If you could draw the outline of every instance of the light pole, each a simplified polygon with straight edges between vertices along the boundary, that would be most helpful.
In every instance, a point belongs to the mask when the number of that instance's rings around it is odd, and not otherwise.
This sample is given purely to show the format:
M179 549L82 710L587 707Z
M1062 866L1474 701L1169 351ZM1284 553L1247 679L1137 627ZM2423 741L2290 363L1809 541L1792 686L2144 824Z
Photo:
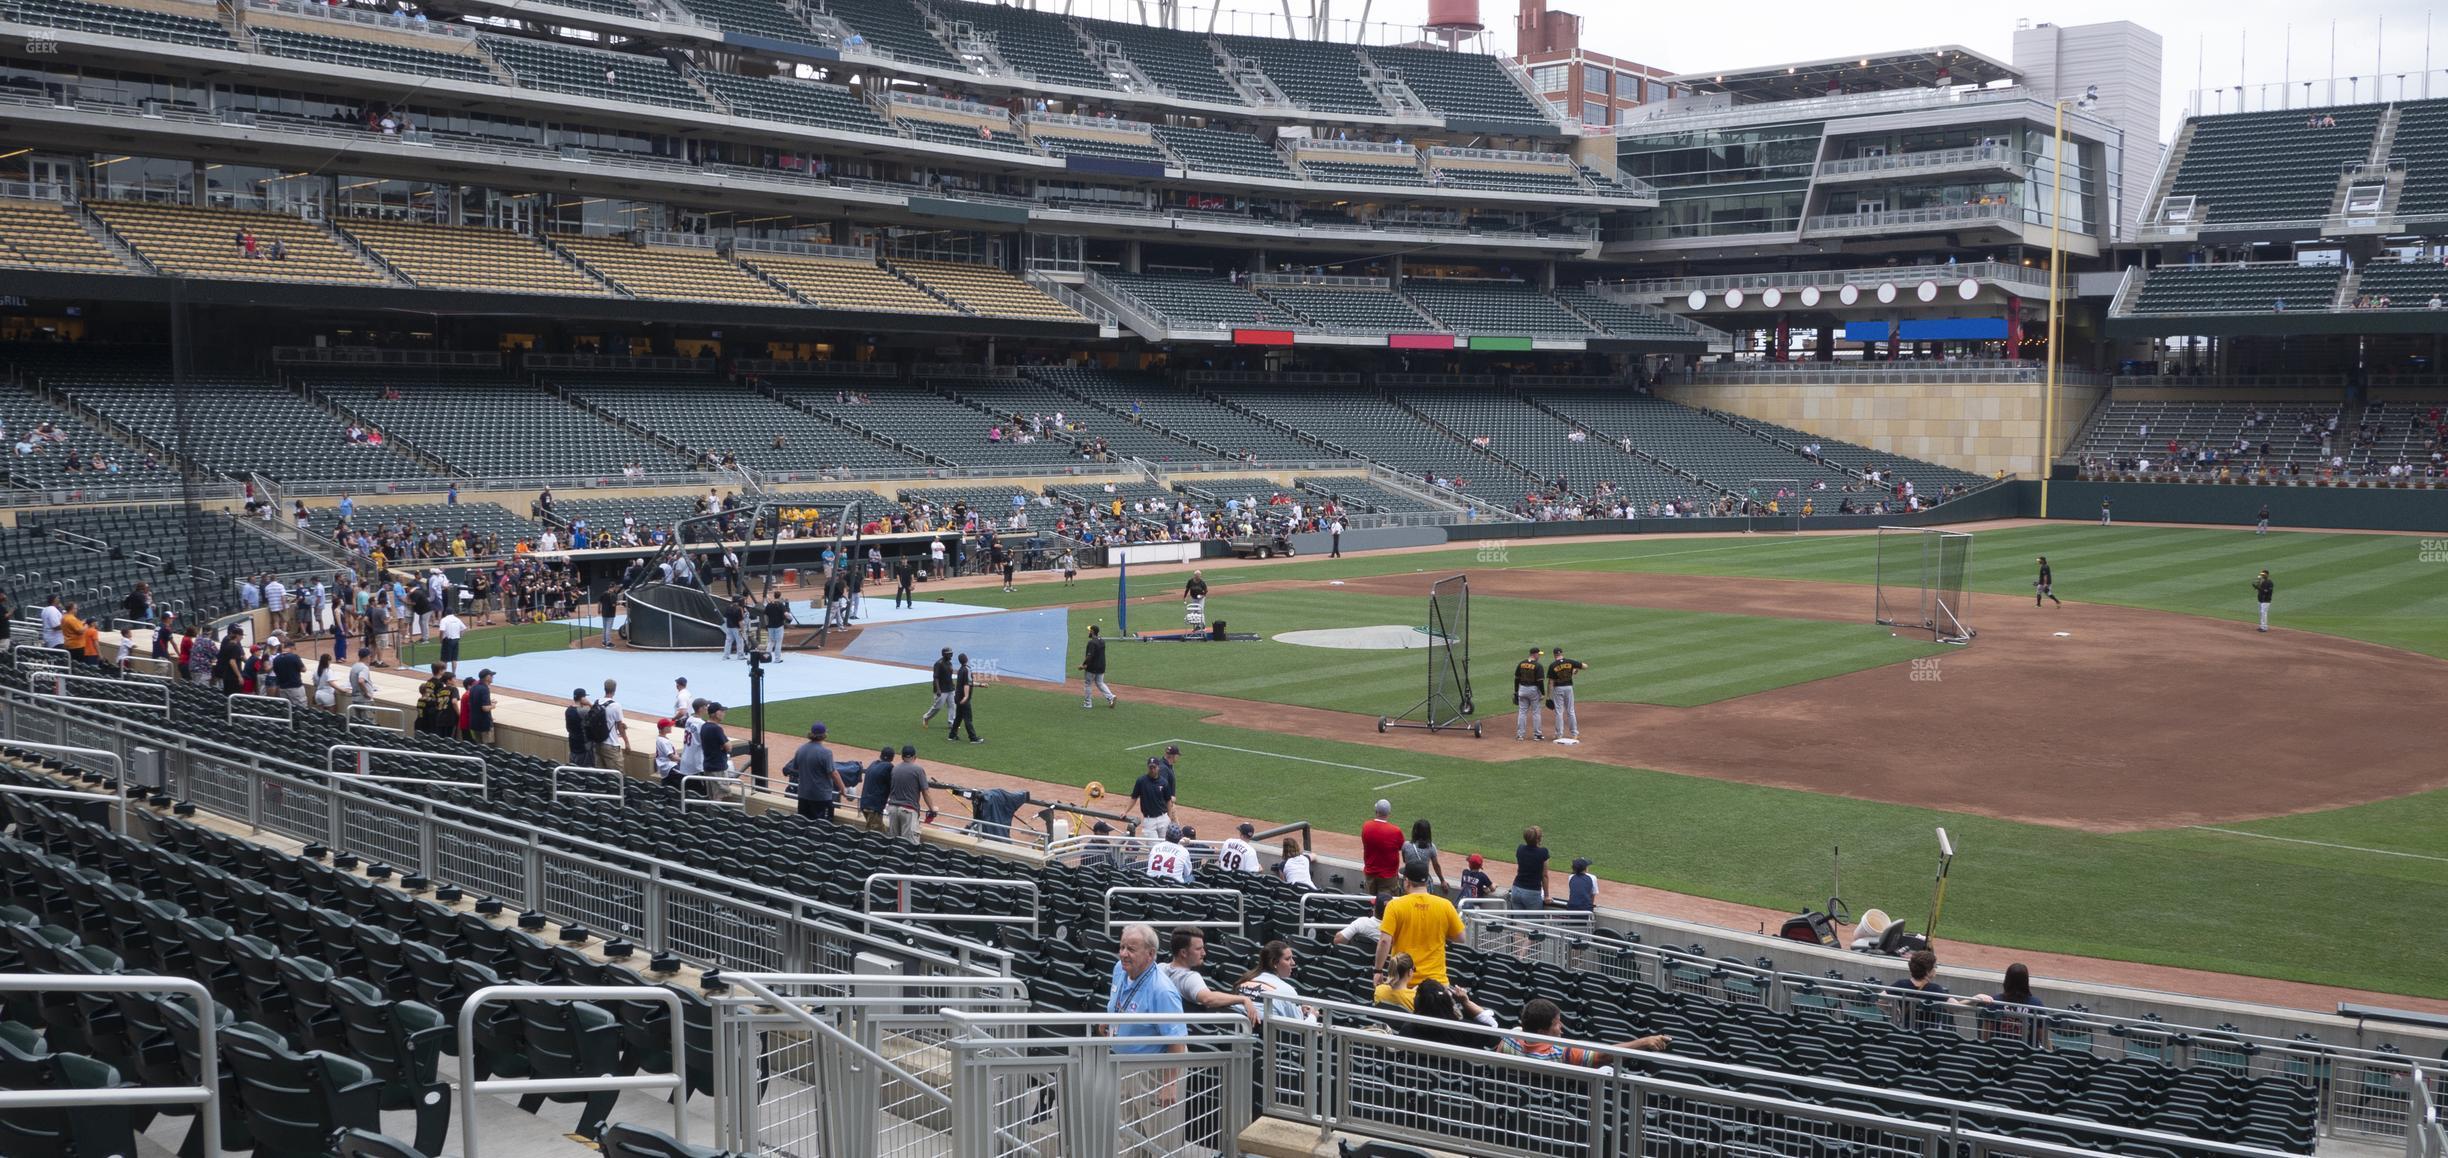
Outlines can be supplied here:
M2039 516L2044 520L2048 515L2049 490L2054 458L2054 415L2057 387L2062 316L2063 250L2062 204L2063 169L2066 163L2065 112L2069 103L2087 111L2097 102L2098 88L2092 84L2080 98L2060 98L2054 103L2053 156L2049 159L2052 193L2051 216L2050 275L2044 390L2044 416L2040 436L2040 491Z

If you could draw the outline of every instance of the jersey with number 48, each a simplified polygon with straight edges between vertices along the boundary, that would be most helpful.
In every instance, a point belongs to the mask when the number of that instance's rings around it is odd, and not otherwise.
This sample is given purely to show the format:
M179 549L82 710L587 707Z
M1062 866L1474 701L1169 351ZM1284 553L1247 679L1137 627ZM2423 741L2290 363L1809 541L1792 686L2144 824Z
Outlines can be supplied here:
M1165 878L1186 884L1193 880L1190 856L1187 849L1179 843L1168 841L1160 841L1152 846L1145 871L1152 877Z

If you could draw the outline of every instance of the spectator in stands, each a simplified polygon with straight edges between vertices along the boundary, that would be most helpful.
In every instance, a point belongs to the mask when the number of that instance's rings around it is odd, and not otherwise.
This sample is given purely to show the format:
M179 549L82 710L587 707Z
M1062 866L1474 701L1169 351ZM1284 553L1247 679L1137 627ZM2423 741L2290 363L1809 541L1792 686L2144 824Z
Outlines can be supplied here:
M1213 863L1217 869L1229 872L1257 872L1262 864L1252 841L1256 828L1251 822L1242 822L1237 826L1236 835L1227 839L1220 845Z
M1441 894L1451 890L1442 868L1440 855L1433 840L1430 822L1423 817L1414 819L1409 839L1400 847L1401 862L1406 873L1414 863L1423 866L1433 881L1436 892Z
M1508 893L1509 907L1518 910L1543 910L1548 903L1548 876L1547 869L1550 853L1543 845L1543 830L1536 825L1524 829L1522 842L1516 849L1516 879Z
M1243 975L1236 986L1241 992L1262 999L1265 1016L1314 1023L1317 1019L1316 1009L1300 1004L1301 993L1290 979L1296 963L1295 952L1288 942L1278 939L1267 942L1261 949L1257 965Z
M1464 899L1476 899L1494 896L1493 878L1484 870L1484 856L1475 852L1468 855L1466 868L1459 878L1459 898Z
M1108 1013L1153 1019L1112 1025L1111 1033L1118 1038L1149 1039L1141 1044L1116 1044L1115 1053L1126 1055L1185 1052L1186 1023L1165 1018L1183 1013L1179 991L1156 964L1157 934L1148 924L1131 924L1121 932L1106 1008ZM1173 1153L1176 1147L1180 1095L1177 1070L1149 1067L1127 1070L1121 1094L1121 1140L1132 1144L1127 1153Z
M1411 1007L1417 1020L1404 1020L1398 1029L1402 1036L1453 1046L1484 1049L1493 1044L1491 1031L1498 1029L1494 1014L1472 1000L1465 989L1433 981L1423 981L1413 990Z
M832 820L835 807L846 787L836 767L833 752L823 743L827 733L826 724L818 722L810 726L807 740L783 767L786 783L797 800L799 815Z
M1594 914L1596 879L1589 871L1592 863L1588 857L1578 857L1572 863L1572 873L1568 879L1568 896L1566 910Z
M1257 1003L1247 996L1210 987L1199 971L1206 960L1206 944L1204 934L1198 927L1185 925L1173 928L1169 940L1169 962L1164 966L1167 979L1177 989L1184 1012L1215 1011L1238 1011L1255 1023L1261 1016Z
M308 706L304 660L297 654L295 640L283 641L279 654L271 661L271 673L280 697L288 701L295 711L303 712Z
M1375 802L1372 819L1364 823L1361 830L1364 857L1363 870L1368 893L1380 896L1390 896L1397 890L1402 861L1403 834L1401 829L1390 821L1390 801L1381 799Z
M1907 1028L1918 1028L1936 1021L1939 1002L1949 992L1935 977L1936 956L1932 950L1922 949L1914 952L1907 959L1908 977L1889 986L1890 997L1882 1003L1899 1016Z
M1533 1041L1523 1037L1509 1035L1499 1040L1499 1052L1535 1059L1579 1066L1595 1067L1609 1064L1610 1056L1604 1052L1547 1041ZM1564 1027L1560 1007L1548 999L1537 998L1525 1003L1522 1013L1520 1033L1542 1037L1563 1037ZM1671 1038L1661 1034L1644 1036L1619 1044L1616 1048L1624 1051L1663 1052L1671 1046Z
M1418 980L1414 963L1409 954L1395 953L1385 961L1383 972L1373 989L1373 1000L1375 1004L1408 1011L1412 1011Z
M914 746L904 745L900 750L900 762L894 765L889 774L890 786L884 811L886 832L892 836L915 844L923 843L920 836L921 815L930 820L935 814L926 771L917 763Z
M1143 869L1151 877L1184 885L1192 884L1193 878L1190 854L1183 842L1186 831L1182 826L1168 826L1164 834L1151 845Z
M1446 967L1446 944L1462 942L1465 930L1458 912L1450 901L1427 890L1427 871L1424 863L1405 866L1406 893L1384 905L1375 962L1376 976L1384 977L1386 956L1395 951L1410 955L1421 978L1450 982Z
M1315 888L1312 872L1314 858L1301 845L1297 838L1287 836L1283 841L1278 871L1285 883L1304 888Z
M1383 920L1390 898L1381 895L1374 898L1370 912L1354 919L1333 935L1333 943L1340 945L1377 944L1382 936Z
M863 823L871 831L884 831L884 815L890 791L895 752L890 746L879 749L879 758L859 770L859 797L857 805Z
M589 736L588 718L591 713L591 697L584 687L574 689L569 705L565 707L564 718L568 763L581 766L592 766L593 743ZM437 664L434 669L437 679L441 677L443 669Z

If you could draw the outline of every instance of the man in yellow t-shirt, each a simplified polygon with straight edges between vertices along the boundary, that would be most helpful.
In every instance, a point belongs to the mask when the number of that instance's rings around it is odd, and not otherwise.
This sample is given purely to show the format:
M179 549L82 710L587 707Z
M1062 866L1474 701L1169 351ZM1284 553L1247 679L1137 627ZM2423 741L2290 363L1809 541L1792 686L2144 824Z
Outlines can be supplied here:
M1404 866L1405 894L1386 904L1377 945L1374 980L1382 980L1389 956L1407 953L1414 962L1416 979L1451 984L1446 967L1446 944L1462 942L1465 928L1453 903L1427 891L1427 865L1417 862Z

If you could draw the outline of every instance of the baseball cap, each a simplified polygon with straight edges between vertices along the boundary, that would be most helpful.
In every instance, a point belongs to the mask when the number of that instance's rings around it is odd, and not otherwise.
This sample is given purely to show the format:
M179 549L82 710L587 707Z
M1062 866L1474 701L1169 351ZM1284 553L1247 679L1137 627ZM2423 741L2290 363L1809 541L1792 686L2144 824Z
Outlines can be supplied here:
M588 690L582 686L573 690L572 699L582 699L588 697Z
M1180 825L1169 825L1165 831L1167 841L1178 841L1183 838L1184 830Z
M899 753L902 757L909 758L914 758L916 753L914 746L905 744L900 749Z
M656 722L657 730L668 729L674 726L674 721L668 718L659 718Z
M1194 826L1184 825L1177 828L1181 839L1197 839L1197 834Z
M1468 856L1467 863L1470 868L1481 868L1484 864L1484 858L1481 854L1473 853Z
M1417 883L1424 883L1428 878L1428 866L1422 862L1414 862L1404 866L1403 874L1406 880Z
M1575 873L1586 871L1591 866L1592 862L1588 857L1578 857L1572 863L1572 868Z
M1179 755L1181 751L1178 745L1168 744L1165 749L1165 754L1170 755Z
M1254 824L1247 822L1242 822L1237 827L1237 832L1244 837L1249 837L1254 836L1255 830Z
M809 729L809 735L812 737L823 737L827 732L827 728L825 724L821 722L816 722L811 725Z
M495 669L481 669L478 674L479 680L489 679L496 674Z
M1103 821L1098 821L1091 828L1092 833L1100 835L1107 834L1113 831L1111 825Z

